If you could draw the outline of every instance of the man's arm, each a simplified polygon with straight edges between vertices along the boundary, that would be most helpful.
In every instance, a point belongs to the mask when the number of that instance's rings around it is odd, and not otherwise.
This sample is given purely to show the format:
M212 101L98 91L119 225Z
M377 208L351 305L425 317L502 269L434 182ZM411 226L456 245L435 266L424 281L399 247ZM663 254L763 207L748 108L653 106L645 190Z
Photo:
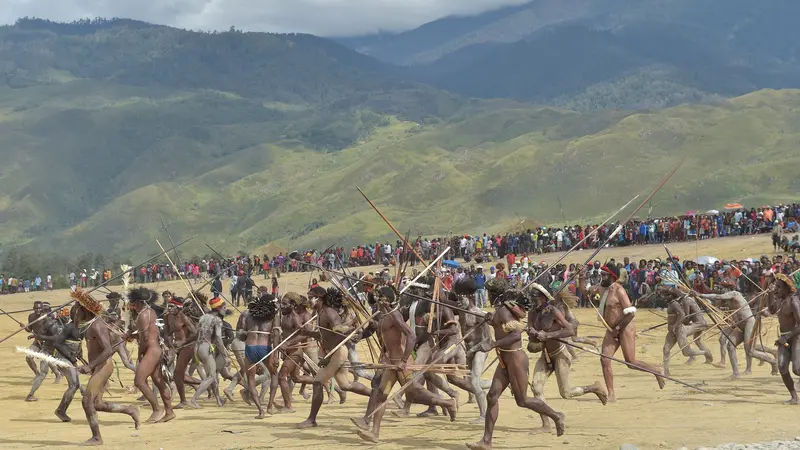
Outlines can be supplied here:
M612 329L618 332L625 328L635 317L636 308L633 307L624 289L620 286L614 288L614 295L616 295L623 310L623 317L615 324L608 324Z
M223 338L222 319L215 320L214 328L215 342L217 349L223 357L227 360L228 356L227 349L224 343Z
M416 343L416 339L411 329L403 319L402 314L398 311L393 311L389 316L392 324L400 330L402 334L406 336L406 342L403 359L403 363L407 362Z

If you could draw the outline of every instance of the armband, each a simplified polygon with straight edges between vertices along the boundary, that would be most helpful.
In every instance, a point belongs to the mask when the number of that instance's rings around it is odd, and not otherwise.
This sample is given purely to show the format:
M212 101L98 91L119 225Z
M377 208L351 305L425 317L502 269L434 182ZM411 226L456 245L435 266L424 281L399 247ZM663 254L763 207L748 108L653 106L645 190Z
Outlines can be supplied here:
M636 307L631 306L631 307L626 308L622 311L624 315L633 314L637 311Z

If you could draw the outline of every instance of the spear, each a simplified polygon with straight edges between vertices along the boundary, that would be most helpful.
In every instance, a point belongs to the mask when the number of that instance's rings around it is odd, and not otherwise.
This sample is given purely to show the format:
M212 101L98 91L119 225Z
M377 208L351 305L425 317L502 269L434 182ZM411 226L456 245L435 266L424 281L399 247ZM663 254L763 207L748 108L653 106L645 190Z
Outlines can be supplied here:
M669 171L666 175L647 197L634 209L624 221L620 222L617 227L608 237L586 260L580 267L583 269L589 262L593 260L596 256L615 236L621 232L625 224L631 220L655 195L677 171L686 159L684 156L674 168ZM555 298L581 271L578 270L565 282L561 284L555 293L552 294ZM608 326L599 310L595 309L606 327ZM591 302L592 306L595 305Z
M594 354L603 358L626 365L631 368L646 372L659 377L669 380L704 393L710 394L710 392L679 380L645 368L611 356L603 355L602 353L594 351L572 343L568 341L556 338L551 338L558 342L583 351Z
M566 252L559 257L551 266L554 266L558 264L579 247L591 237L598 233L601 228L625 209L634 201L639 197L639 193L605 220L604 222L599 225L589 233L585 235L586 236ZM527 288L541 277L546 272L543 271L526 284L523 290Z
M404 247L408 247L408 242L396 228L389 221L377 207L366 195L356 184L356 188L370 205L399 238L399 239L403 240ZM412 250L414 254L423 264L427 265L427 262L416 251L413 247Z
M418 380L433 366L443 359L452 351L456 349L468 336L478 329L478 327L486 321L477 324L462 336L462 338L442 352L432 361L418 372L414 374L412 378L405 383L394 395L393 397L397 397ZM366 418L367 419L371 418L376 412L386 407L389 402L389 399L376 407Z
M259 361L252 364L249 370L251 370L259 364L265 360L272 354L287 342L293 337L299 333L303 328L317 318L317 314L314 314L308 321L303 324L288 336L281 342L277 345L266 355L259 360Z
M157 259L163 255L159 253L137 266L132 266L130 269L126 270L115 276L110 278L98 286L91 289L86 292L87 295L117 279L121 278L124 274L130 272L136 267L144 265ZM44 315L30 322L0 340L0 344L22 331L27 327L42 320L48 316ZM54 308L55 310L63 308L73 303L74 299ZM195 235L173 247L176 248L184 244L197 237L197 235Z
M721 334L725 336L729 343L735 347L736 345L728 334L723 329L721 325L714 316L711 311L705 303L702 301L699 303L705 311L714 324L720 331ZM686 288L689 289L689 285L682 270L677 271L680 279L678 281L683 283ZM669 258L672 262L674 265L677 261L671 253L665 244L663 244L665 250Z
M422 271L409 283L400 290L400 294L402 294L414 283L421 277L431 269L439 260L445 256L450 249L449 245L441 254Z

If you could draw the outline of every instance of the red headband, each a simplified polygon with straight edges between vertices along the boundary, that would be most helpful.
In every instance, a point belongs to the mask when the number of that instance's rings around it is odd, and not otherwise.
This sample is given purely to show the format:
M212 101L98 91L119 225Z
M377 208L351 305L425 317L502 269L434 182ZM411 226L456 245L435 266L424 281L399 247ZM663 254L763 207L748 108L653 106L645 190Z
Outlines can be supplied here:
M173 299L175 298L170 298L170 299L168 302L171 304L181 307L183 306L181 302L177 300Z
M613 277L615 281L618 280L618 275L611 270L605 265L603 267L602 265L601 271L606 273Z

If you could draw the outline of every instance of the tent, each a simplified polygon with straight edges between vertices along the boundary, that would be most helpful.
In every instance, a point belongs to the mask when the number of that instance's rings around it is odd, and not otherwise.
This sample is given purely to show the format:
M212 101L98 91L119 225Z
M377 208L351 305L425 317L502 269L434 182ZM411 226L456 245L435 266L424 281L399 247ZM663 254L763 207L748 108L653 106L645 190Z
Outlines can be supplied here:
M706 211L706 214L712 215L716 215L720 213L718 212L720 211L713 209Z
M716 258L711 256L701 256L696 259L695 262L699 264L710 265L714 264L715 262L720 261Z
M450 268L460 268L461 266L461 264L455 261L451 260L443 260L442 263L442 265Z

